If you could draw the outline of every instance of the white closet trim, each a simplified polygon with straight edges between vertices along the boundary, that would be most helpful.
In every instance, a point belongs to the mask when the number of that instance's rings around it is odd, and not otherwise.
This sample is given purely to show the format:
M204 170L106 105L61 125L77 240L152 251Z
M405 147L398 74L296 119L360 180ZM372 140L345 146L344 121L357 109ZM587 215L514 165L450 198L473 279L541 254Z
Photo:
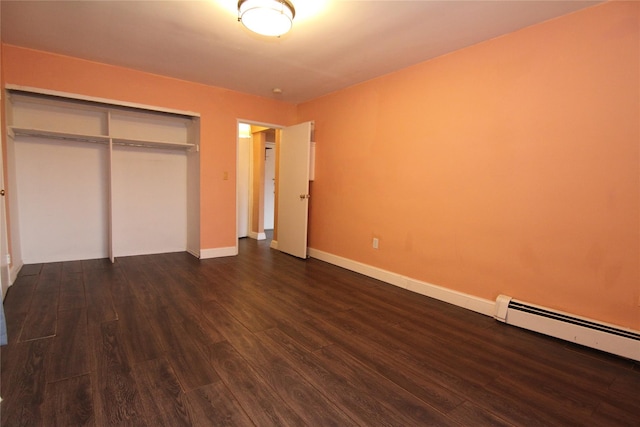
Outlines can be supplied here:
M5 89L32 93L33 94L37 94L55 96L59 97L92 102L110 105L134 108L156 112L160 112L198 118L200 117L200 113L183 110L171 109L143 104L97 97L88 96L84 95L59 91L12 84L6 84Z

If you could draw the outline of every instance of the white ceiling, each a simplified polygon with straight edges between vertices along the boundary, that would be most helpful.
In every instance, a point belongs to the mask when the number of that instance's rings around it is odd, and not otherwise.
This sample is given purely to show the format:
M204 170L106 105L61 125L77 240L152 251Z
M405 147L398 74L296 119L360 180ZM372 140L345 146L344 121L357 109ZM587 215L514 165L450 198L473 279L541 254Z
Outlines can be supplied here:
M443 1L292 0L297 12L292 32L280 38L266 38L252 34L237 22L237 0L163 1L61 1L1 0L2 42L126 67L296 103L312 99L342 88L550 19L596 4L602 1L561 0ZM282 94L273 94L273 88L282 88Z

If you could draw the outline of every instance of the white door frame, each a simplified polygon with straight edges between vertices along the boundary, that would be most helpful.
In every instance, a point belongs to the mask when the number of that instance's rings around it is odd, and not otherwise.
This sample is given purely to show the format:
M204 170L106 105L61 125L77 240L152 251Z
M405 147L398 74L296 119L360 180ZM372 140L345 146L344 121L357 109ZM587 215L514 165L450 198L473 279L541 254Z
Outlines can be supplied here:
M0 197L0 286L1 292L0 305L8 289L11 284L10 265L8 243L8 229L6 219L7 219L6 202L6 190L4 180L4 168L3 147L4 135L0 135L0 187L2 194ZM0 102L3 102L1 94L0 96Z

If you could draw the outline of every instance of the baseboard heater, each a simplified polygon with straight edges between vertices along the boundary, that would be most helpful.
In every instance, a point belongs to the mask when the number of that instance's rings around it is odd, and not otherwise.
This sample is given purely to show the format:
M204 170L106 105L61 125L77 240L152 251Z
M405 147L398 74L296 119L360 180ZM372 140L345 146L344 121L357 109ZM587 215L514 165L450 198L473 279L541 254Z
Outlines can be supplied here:
M629 329L625 329L588 319L516 300L504 295L499 295L496 301L494 318L502 322L600 350L640 362L640 333Z

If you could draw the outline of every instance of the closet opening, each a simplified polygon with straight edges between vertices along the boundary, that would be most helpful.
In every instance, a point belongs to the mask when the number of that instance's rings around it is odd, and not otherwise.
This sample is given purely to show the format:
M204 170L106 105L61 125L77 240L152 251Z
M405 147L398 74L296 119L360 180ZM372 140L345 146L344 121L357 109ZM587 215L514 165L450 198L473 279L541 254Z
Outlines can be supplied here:
M107 258L114 262L116 257L160 253L187 251L195 256L200 256L199 171L199 114L32 88L7 87L6 107L9 202L12 253L15 265Z

